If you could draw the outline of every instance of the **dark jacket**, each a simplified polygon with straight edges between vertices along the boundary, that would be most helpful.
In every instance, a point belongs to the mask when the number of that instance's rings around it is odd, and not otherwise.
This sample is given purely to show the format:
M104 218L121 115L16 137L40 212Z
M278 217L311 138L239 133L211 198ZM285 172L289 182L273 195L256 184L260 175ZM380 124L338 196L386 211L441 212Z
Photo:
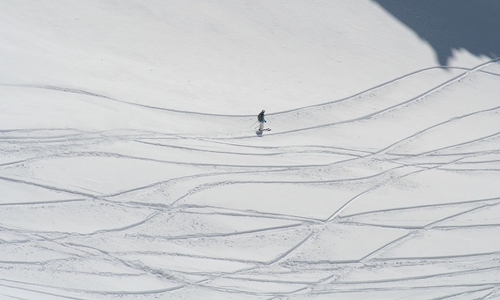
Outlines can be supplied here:
M265 119L264 112L260 112L262 113L259 113L258 117L258 121L261 123L265 123L266 122Z

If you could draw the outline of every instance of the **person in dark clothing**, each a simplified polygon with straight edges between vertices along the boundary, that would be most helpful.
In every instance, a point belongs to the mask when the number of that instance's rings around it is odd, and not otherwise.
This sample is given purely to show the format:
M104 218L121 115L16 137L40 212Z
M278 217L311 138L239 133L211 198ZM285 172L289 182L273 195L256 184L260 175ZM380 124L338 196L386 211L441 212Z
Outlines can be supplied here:
M266 123L265 116L265 110L263 110L258 114L258 118L257 116L259 123L259 131L263 131L264 129L264 123Z

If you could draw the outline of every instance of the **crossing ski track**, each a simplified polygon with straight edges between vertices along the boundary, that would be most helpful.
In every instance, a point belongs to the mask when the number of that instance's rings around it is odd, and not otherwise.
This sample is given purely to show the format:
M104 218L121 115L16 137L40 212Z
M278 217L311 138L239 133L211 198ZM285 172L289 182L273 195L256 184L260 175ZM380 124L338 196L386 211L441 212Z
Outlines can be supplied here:
M167 128L157 132L142 128L127 128L98 131L82 128L15 128L0 131L0 143L4 156L0 162L0 190L19 192L23 201L14 203L5 197L0 204L0 298L12 299L148 299L151 295L163 299L230 299L346 299L408 297L427 299L500 299L500 219L485 222L480 215L489 210L500 212L500 190L494 185L500 181L500 107L493 102L465 99L455 108L432 117L424 113L441 108L436 103L456 96L469 81L487 77L498 83L500 74L487 70L500 64L496 58L474 68L449 68L437 81L406 93L404 87L418 83L420 77L446 67L432 67L418 70L343 99L269 114L274 130L259 137L245 127L255 116L208 114L192 111L181 111L132 103L84 90L33 84L1 84L0 89L40 89L52 93L74 94L90 99L97 98L168 118L179 114L192 122L203 121L234 128L225 134L214 130L172 132ZM103 187L87 181L77 185L80 177L108 179L116 173L108 171L119 165L127 165L120 171L133 178ZM462 138L449 138L450 130L466 130L461 124L477 116L485 117L486 126ZM365 144L362 139L347 139L341 135L369 128L376 128L381 137ZM43 221L42 215L58 219L32 227L15 216ZM468 195L464 189L450 190L468 182L485 182ZM422 145L417 142L431 135L444 143ZM410 124L397 133L390 130L406 117ZM398 194L397 189L415 191L420 198L407 200L408 193ZM73 159L84 159L96 168L84 168ZM383 98L400 87L403 97ZM464 235L477 243L459 244ZM377 204L377 192L388 197ZM316 139L300 139L305 132ZM454 232L449 239L442 238L445 232ZM433 190L445 190L440 198ZM85 229L82 220L94 225ZM316 201L306 197L312 194L318 195ZM347 118L336 114L343 109ZM350 110L353 105L367 109ZM429 175L430 181L423 180L422 174ZM123 289L123 281L131 283Z

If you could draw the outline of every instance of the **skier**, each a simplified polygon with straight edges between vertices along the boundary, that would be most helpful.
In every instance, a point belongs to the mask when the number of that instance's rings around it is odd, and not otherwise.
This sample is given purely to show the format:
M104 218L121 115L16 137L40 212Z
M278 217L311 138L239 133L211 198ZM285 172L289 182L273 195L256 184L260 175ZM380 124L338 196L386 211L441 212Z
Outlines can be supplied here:
M258 117L259 127L259 131L263 131L264 129L264 123L266 123L265 117L264 113L265 115L265 110L263 110L258 114L257 119Z

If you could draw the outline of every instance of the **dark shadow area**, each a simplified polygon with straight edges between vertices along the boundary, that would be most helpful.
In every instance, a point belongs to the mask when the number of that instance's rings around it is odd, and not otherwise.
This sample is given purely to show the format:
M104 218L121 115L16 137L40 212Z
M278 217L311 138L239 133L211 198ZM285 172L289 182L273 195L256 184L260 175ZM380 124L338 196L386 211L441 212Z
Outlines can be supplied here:
M477 56L483 55L492 58L497 58L500 54L500 1L496 0L373 0L399 20L414 31L431 45L436 52L439 63L443 66L447 65L453 49L464 49Z

